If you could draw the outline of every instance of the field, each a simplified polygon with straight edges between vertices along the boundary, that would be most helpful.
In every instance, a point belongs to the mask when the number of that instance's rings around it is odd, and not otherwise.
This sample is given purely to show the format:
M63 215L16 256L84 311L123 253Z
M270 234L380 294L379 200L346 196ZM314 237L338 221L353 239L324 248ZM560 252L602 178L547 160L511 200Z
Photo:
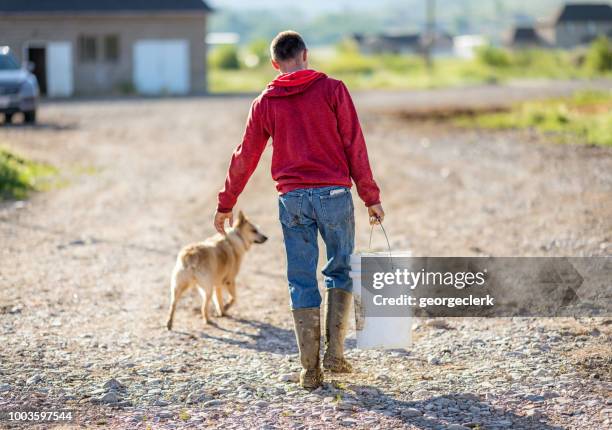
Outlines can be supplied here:
M22 407L74 409L77 421L64 427L133 428L390 428L425 429L450 428L599 429L609 427L610 320L603 318L549 319L470 319L420 320L414 331L415 346L409 351L359 351L350 339L348 353L357 370L353 375L328 377L326 387L309 394L292 382L299 367L289 313L282 236L277 217L277 197L269 174L270 148L237 205L258 223L271 240L248 254L239 278L238 301L229 316L203 328L198 312L199 298L186 296L179 305L173 333L164 329L170 274L179 247L211 236L216 194L223 181L230 154L241 137L250 98L232 97L44 103L39 126L0 126L0 143L31 160L53 166L69 178L65 186L32 195L31 200L0 202L0 409ZM612 147L583 145L579 135L563 146L530 130L492 130L465 128L427 118L426 111L490 106L491 101L513 103L527 96L562 96L584 84L570 83L535 89L499 86L443 91L357 93L356 100L387 215L386 227L394 250L411 250L415 255L580 256L612 254ZM358 249L366 248L370 231L365 210L355 195ZM375 248L383 248L385 239L375 236Z
M568 51L533 49L511 51L493 47L486 47L478 50L474 59L462 59L448 56L435 59L431 70L426 67L422 57L408 54L383 54L363 55L354 43L345 41L334 47L313 48L310 54L310 67L324 72L345 82L351 90L369 90L374 89L393 90L455 87L486 84L501 84L514 80L537 79L586 79L612 77L612 49L609 42L601 40L587 50ZM209 86L211 91L220 93L243 92L260 92L276 75L269 63L266 42L260 41L239 49L228 46L213 49L209 58L210 67Z
M518 104L506 112L484 113L470 117L458 118L456 122L459 125L492 129L532 129L546 134L552 139L562 142L573 142L580 140L586 144L608 146L612 146L612 92L584 92L568 97L542 101L531 101Z

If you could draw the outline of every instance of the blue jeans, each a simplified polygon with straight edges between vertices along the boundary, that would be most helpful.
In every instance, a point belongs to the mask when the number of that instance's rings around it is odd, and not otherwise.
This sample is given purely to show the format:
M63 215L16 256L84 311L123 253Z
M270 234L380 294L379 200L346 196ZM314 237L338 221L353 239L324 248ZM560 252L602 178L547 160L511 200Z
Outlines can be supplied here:
M279 217L282 225L287 257L287 273L292 309L319 307L321 303L321 296L318 289L316 273L319 253L317 240L319 231L326 246L327 262L322 271L326 288L339 288L352 293L352 281L349 276L350 264L350 256L353 252L355 228L354 217L354 208L349 188L337 186L319 188L297 189L279 196Z

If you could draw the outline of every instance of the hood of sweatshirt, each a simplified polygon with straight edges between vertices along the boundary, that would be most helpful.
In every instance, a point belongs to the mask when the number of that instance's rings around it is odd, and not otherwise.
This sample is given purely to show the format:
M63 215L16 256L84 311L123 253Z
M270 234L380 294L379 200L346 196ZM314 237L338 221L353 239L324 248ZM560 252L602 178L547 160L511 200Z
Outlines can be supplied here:
M268 84L267 88L264 90L263 95L269 97L282 97L294 95L303 92L315 82L320 79L327 77L324 73L309 69L289 73L281 74L278 77Z

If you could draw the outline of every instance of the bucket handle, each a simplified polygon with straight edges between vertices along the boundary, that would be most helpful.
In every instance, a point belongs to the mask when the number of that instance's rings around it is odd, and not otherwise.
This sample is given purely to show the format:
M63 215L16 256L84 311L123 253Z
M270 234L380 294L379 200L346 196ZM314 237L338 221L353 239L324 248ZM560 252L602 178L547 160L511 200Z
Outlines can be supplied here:
M375 224L381 225L380 226L385 237L388 249L391 267L393 271L394 270L392 258L392 251L389 240L388 236L384 227L381 219L377 218L378 223L373 223L371 226L368 249L372 252L372 238Z

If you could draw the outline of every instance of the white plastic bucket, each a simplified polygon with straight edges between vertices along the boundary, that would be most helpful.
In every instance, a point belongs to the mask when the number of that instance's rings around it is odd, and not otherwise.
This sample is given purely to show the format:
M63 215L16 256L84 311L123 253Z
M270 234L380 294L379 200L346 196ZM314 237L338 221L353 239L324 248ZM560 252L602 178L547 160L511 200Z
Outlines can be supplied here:
M364 308L362 304L361 269L361 257L408 257L412 255L408 252L394 252L390 254L387 252L378 252L376 253L360 253L351 255L350 259L351 269L350 274L353 284L354 306L355 311L356 337L357 348L364 349L394 349L407 348L411 346L412 316L398 317L366 317Z

